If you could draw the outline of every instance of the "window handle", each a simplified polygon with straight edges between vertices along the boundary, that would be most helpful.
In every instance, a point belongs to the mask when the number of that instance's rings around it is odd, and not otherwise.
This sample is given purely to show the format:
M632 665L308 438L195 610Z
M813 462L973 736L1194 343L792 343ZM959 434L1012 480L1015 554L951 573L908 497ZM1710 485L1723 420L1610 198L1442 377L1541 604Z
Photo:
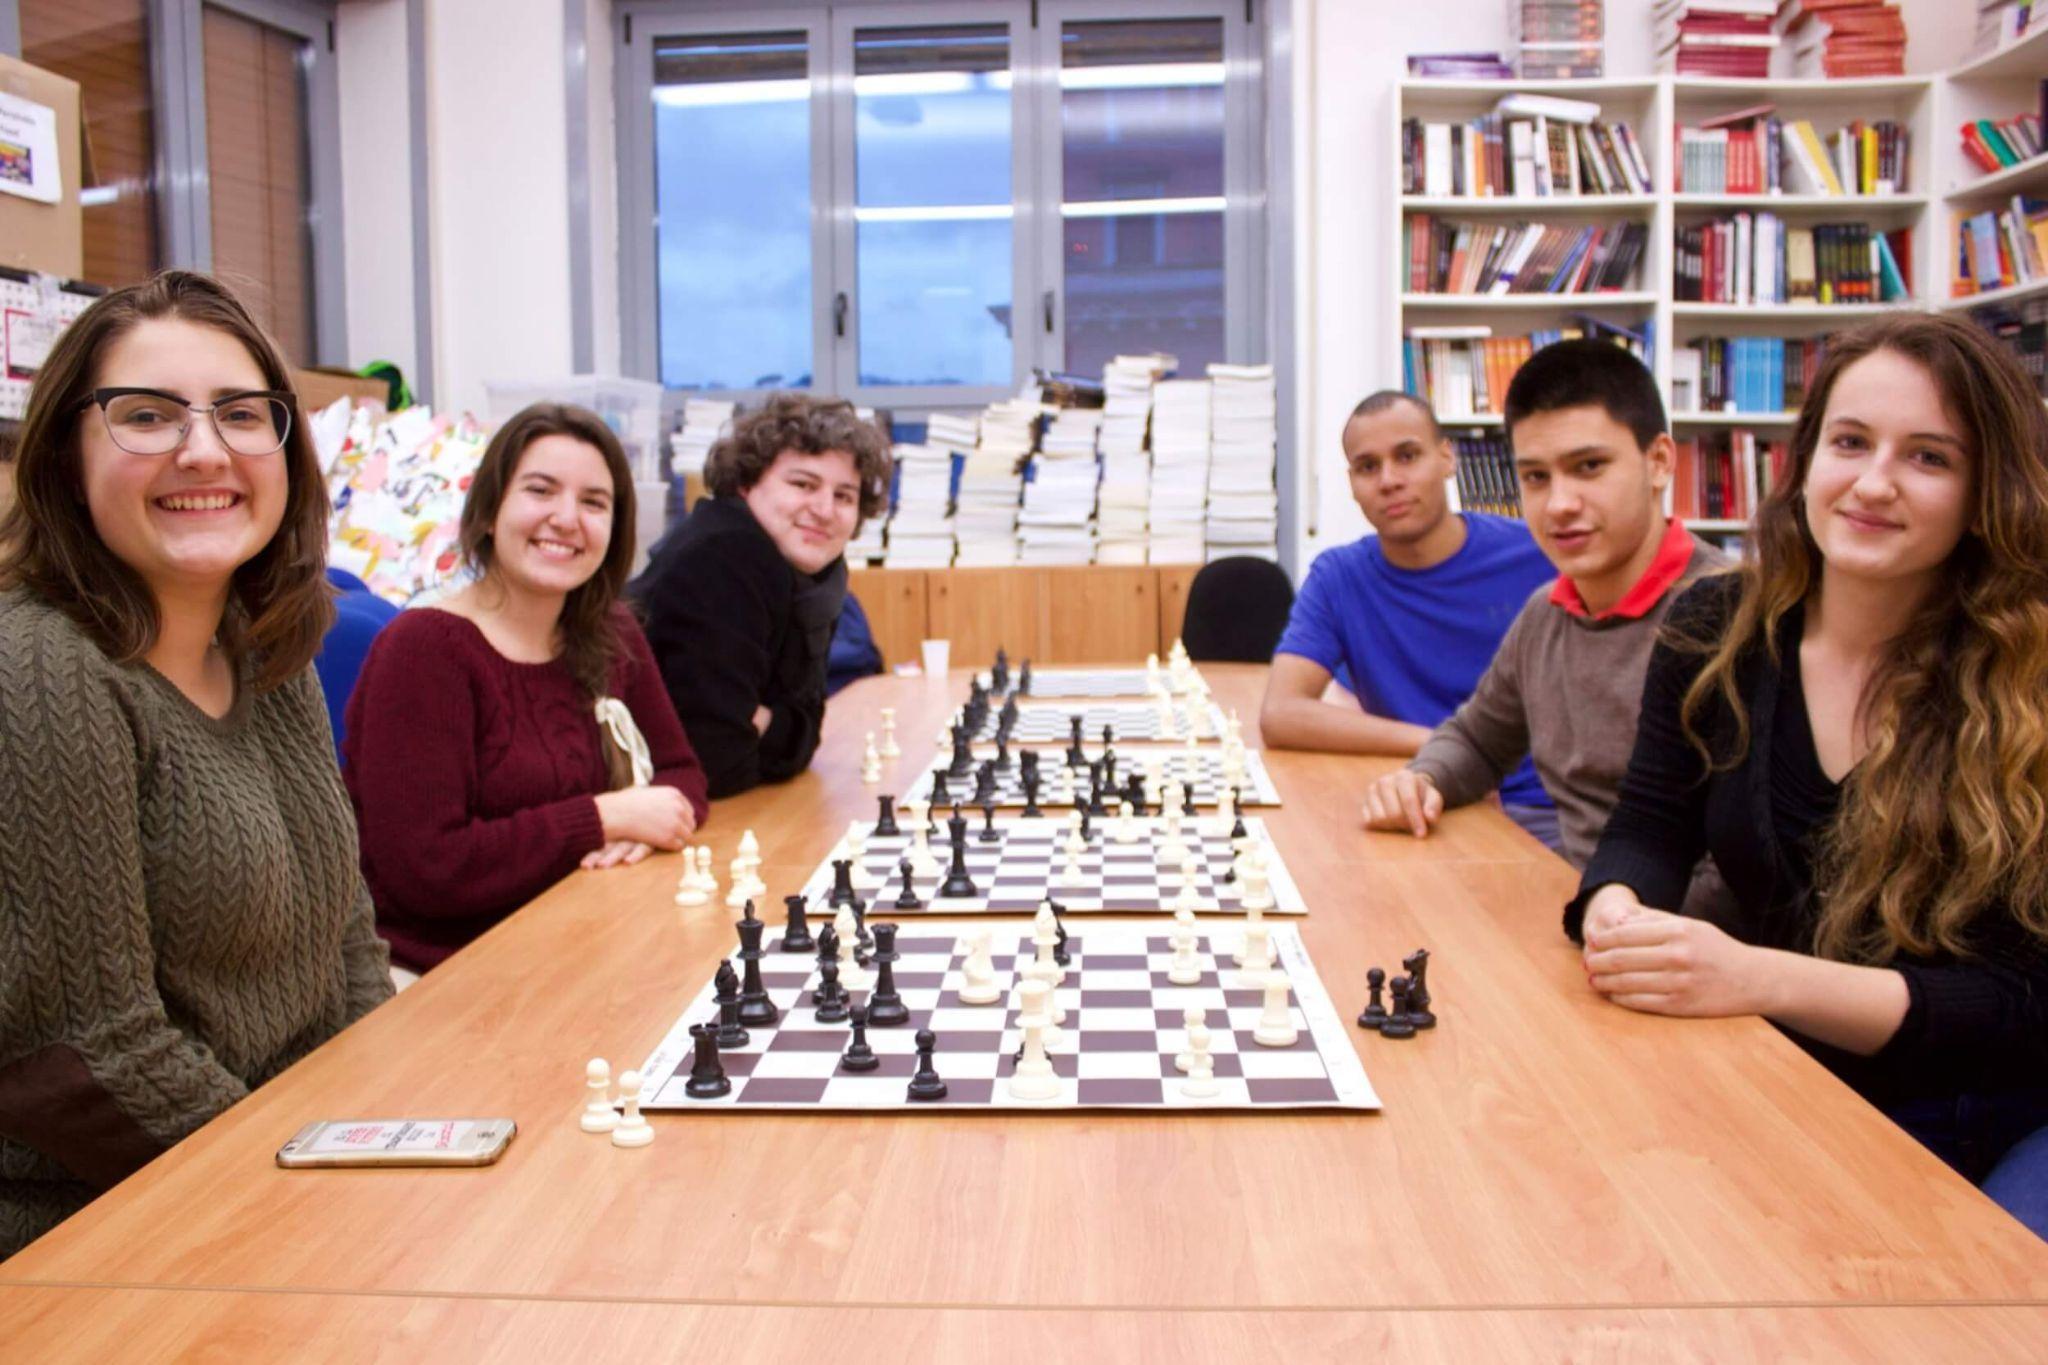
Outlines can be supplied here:
M848 294L842 291L835 294L833 307L834 329L835 336L842 338L846 335L846 325L849 306Z
M1042 300L1043 325L1046 333L1052 334L1055 330L1056 291L1049 289L1044 292Z

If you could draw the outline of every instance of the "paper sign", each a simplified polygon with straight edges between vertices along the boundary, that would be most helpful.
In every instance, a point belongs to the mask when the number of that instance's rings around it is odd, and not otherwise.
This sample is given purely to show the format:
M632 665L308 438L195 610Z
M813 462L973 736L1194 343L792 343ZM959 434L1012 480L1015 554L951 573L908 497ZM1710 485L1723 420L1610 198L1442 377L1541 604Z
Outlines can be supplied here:
M62 196L55 111L51 107L0 91L0 191L45 203L58 203Z

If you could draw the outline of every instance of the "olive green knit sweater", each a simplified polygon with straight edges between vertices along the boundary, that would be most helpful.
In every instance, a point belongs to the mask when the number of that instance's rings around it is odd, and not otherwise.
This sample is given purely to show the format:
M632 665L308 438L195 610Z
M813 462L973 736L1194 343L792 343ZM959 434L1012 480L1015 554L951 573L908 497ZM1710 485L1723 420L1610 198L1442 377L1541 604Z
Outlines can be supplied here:
M360 875L352 813L336 769L326 711L313 672L262 695L243 682L230 715L213 720L147 665L116 666L65 616L28 592L0 592L0 1257L11 1253L390 996L387 960Z

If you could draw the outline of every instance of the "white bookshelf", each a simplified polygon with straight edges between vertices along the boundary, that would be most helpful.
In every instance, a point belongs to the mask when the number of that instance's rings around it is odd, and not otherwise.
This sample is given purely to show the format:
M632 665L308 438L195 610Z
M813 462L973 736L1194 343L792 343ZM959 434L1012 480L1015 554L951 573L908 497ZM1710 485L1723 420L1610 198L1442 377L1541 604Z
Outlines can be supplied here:
M1951 295L1953 268L1959 249L1956 230L1959 217L2004 206L2015 196L2048 197L2048 155L2037 156L1994 172L1985 172L1963 152L1958 133L1963 123L1986 119L1997 121L2019 114L2039 112L2039 82L2048 76L2048 30L2037 30L1995 51L1951 69L1941 83L1939 114L1942 133L1939 199L1930 236L1938 250L1930 292L1940 309L1957 312L2037 297L2048 291L2048 281L2033 281L1957 299Z

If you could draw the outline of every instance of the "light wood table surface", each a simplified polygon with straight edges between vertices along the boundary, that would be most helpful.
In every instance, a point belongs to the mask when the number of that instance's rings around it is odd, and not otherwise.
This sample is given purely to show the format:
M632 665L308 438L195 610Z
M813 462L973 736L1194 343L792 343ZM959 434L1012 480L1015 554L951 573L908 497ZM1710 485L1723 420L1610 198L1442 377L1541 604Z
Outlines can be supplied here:
M167 1344L234 1323L347 1346L352 1323L377 1342L475 1341L477 1355L544 1356L543 1340L643 1340L700 1328L720 1342L838 1342L861 1314L913 1310L918 1342L994 1359L1052 1324L1090 1323L1111 1344L1134 1330L1163 1356L1264 1351L1299 1340L1467 1359L1493 1343L1515 1354L1628 1357L1628 1342L1660 1341L1656 1357L1726 1358L1807 1343L1992 1343L1974 1358L2011 1358L2044 1339L2048 1248L1759 1020L1678 1021L1633 1014L1594 998L1557 919L1576 877L1491 807L1452 812L1428 841L1358 829L1359 789L1388 761L1268 753L1285 806L1265 814L1312 911L1301 931L1340 1009L1363 1004L1365 970L1427 944L1441 1027L1405 1044L1354 1034L1382 1114L655 1114L656 1144L627 1152L577 1130L585 1059L636 1066L734 943L728 910L672 906L676 858L572 878L0 1268L0 1339L89 1341L125 1322L159 1321ZM773 917L845 826L921 768L963 680L868 680L834 698L822 753L805 777L717 805L706 833L721 873L743 829L757 831ZM281 1172L271 1155L305 1121L352 1116L503 1116L523 1130L502 1163L486 1169ZM857 781L861 740L893 704L904 750L875 789ZM1207 665L1221 702L1253 720L1264 669Z

